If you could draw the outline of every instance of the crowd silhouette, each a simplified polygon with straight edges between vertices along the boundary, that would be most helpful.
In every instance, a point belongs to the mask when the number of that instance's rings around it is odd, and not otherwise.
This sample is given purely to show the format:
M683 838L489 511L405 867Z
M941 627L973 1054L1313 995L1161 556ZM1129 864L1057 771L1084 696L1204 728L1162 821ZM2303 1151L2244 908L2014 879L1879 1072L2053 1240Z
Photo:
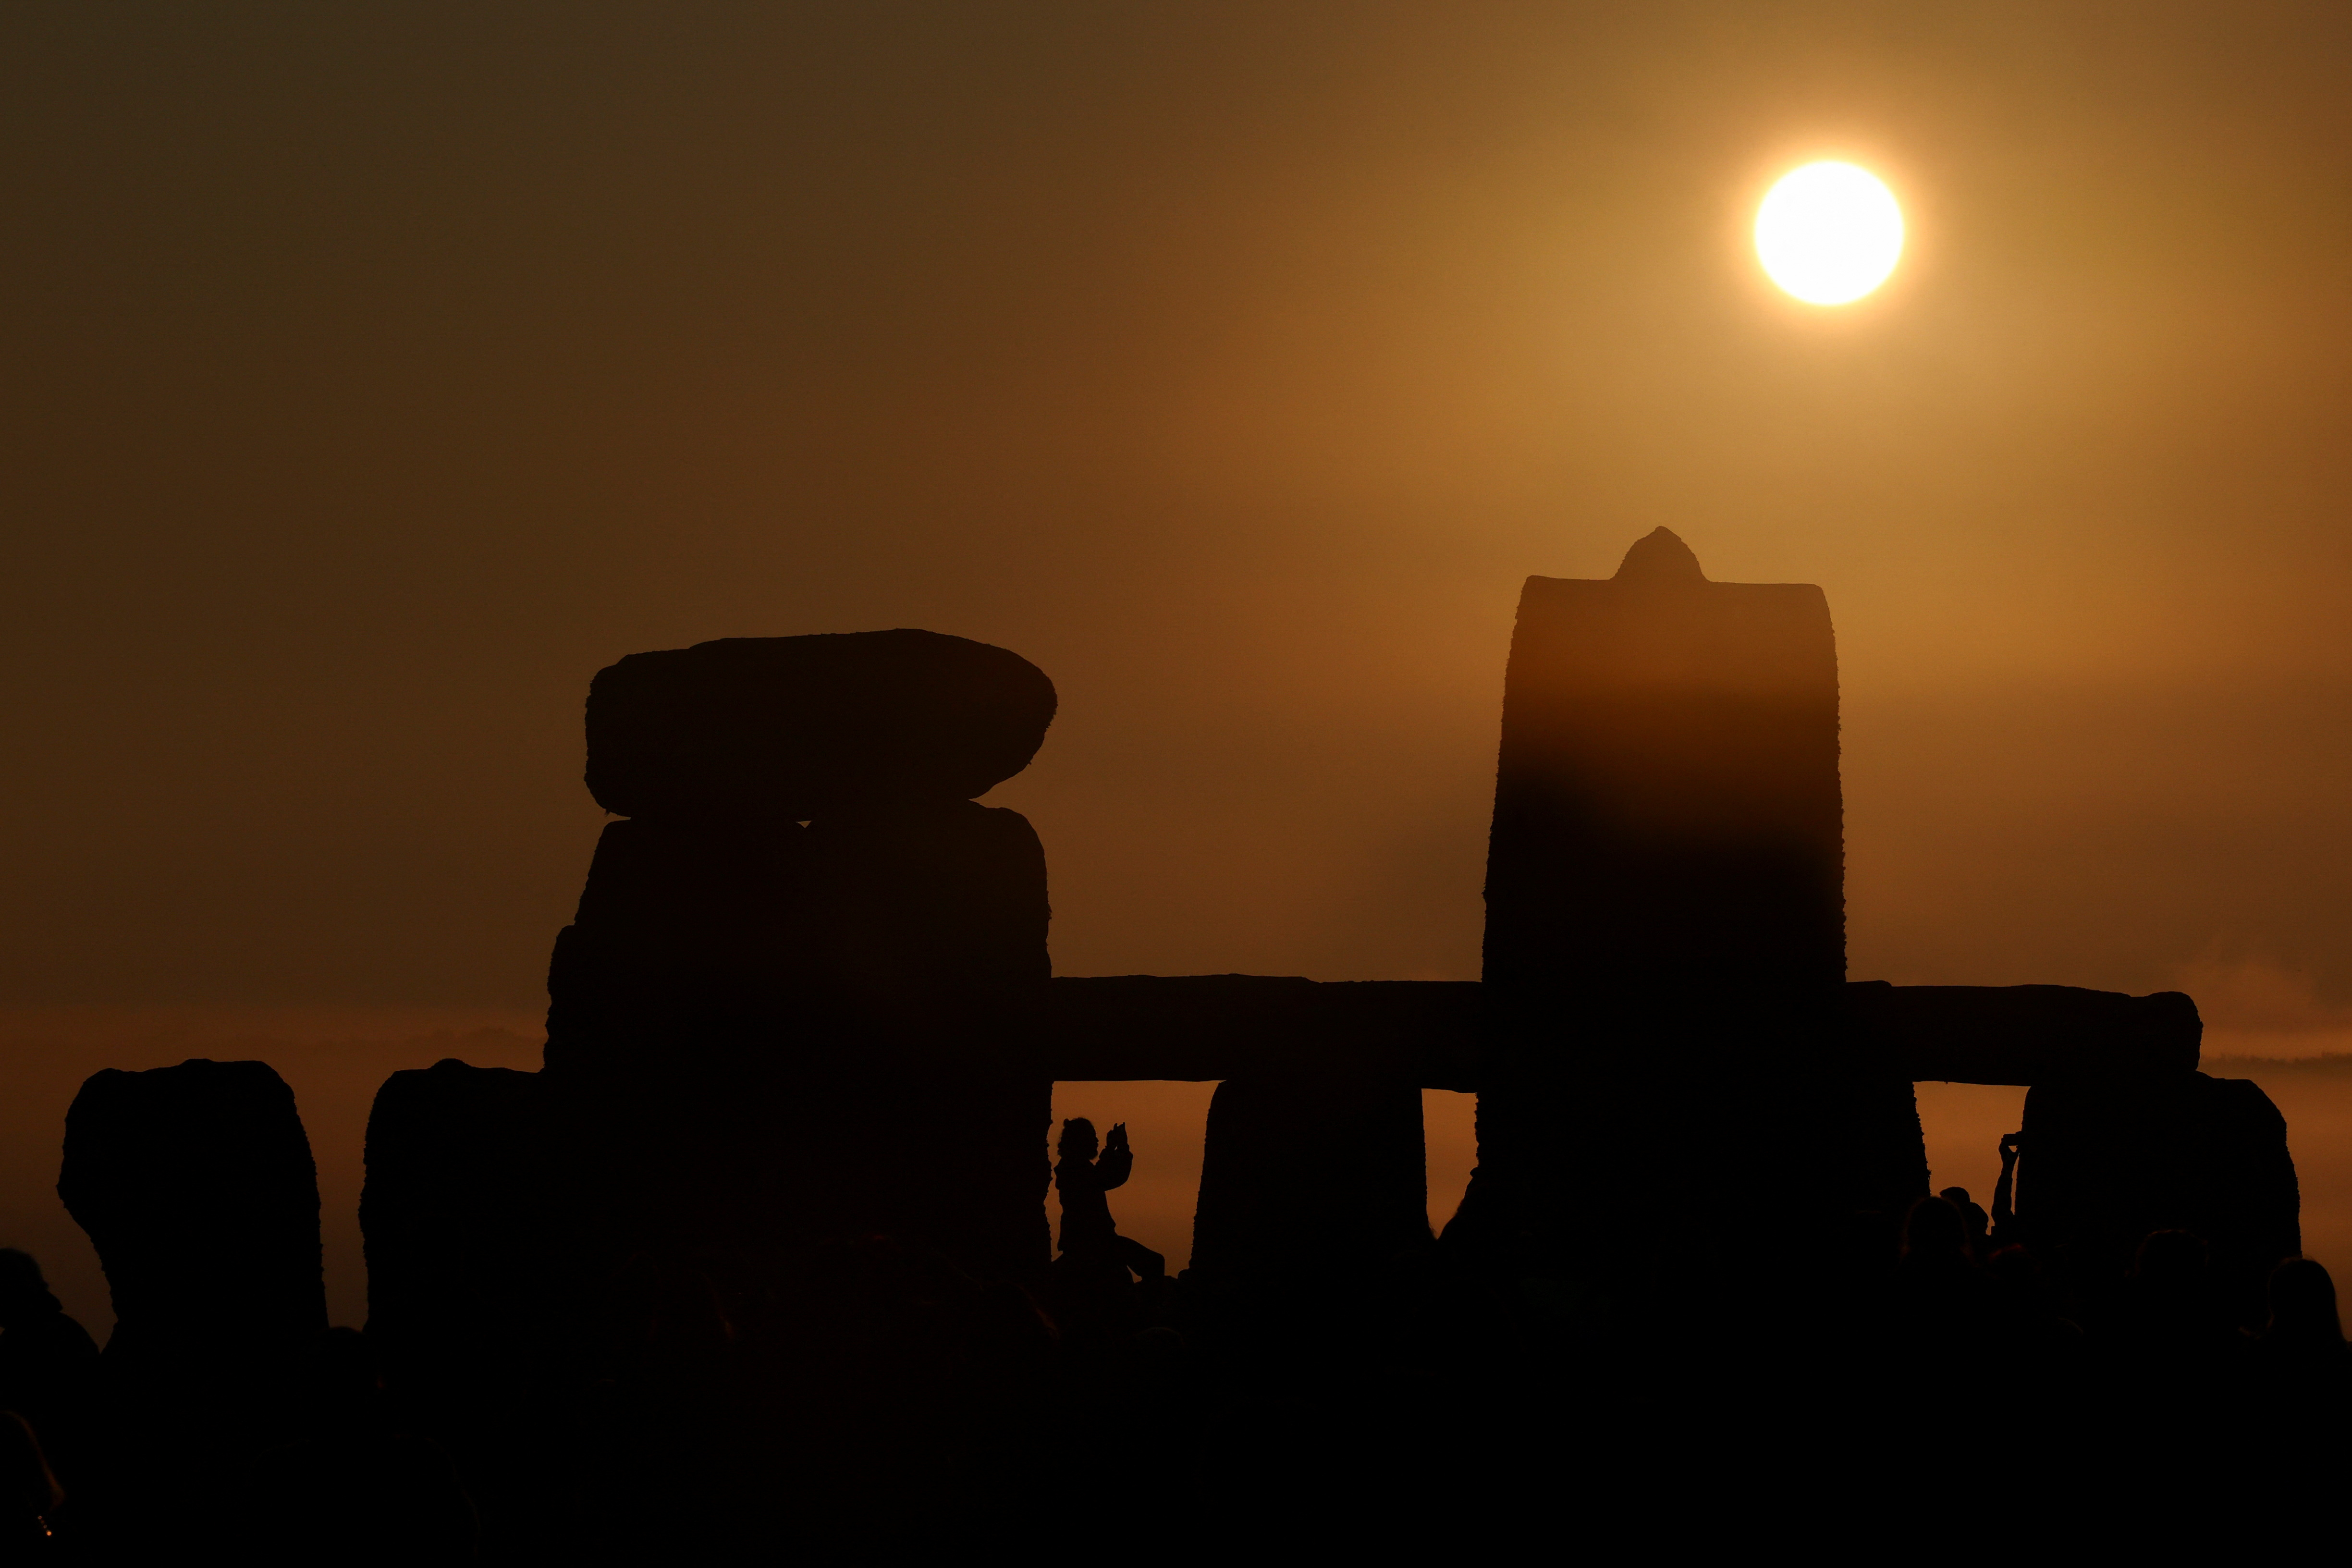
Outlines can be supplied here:
M543 1412L531 1437L568 1479L535 1505L471 1492L511 1484L495 1467L460 1475L467 1441L386 1380L379 1350L358 1330L327 1329L277 1368L267 1417L228 1454L205 1451L206 1424L177 1412L175 1468L234 1494L200 1496L196 1515L251 1562L392 1563L575 1559L656 1561L760 1533L745 1506L789 1511L782 1536L903 1545L1045 1507L1075 1522L1181 1505L1194 1521L1274 1522L1321 1508L1362 1523L1367 1490L1443 1479L1496 1484L1548 1455L1580 1454L1583 1473L1548 1485L1614 1497L1790 1495L1791 1479L1823 1507L1822 1466L1860 1488L1849 1513L1913 1465L1988 1450L2004 1454L2001 1510L2011 1519L2181 1517L2180 1486L2283 1511L2323 1495L2352 1451L2352 1369L2327 1269L2305 1257L2276 1262L2255 1316L2235 1316L2204 1237L2176 1228L2148 1234L2119 1273L2021 1237L2008 1205L2019 1140L2003 1140L2004 1177L1990 1215L1958 1187L1918 1197L1899 1215L1791 1215L1774 1256L1706 1256L1700 1215L1663 1311L1640 1279L1612 1279L1597 1259L1505 1258L1445 1241L1329 1272L1310 1302L1234 1294L1118 1235L1107 1201L1136 1158L1118 1125L1102 1142L1076 1117L1060 1135L1061 1254L1037 1289L973 1275L919 1245L877 1234L812 1258L791 1300L761 1300L656 1269L613 1331L634 1343L587 1405ZM152 1405L110 1368L22 1251L0 1251L0 1543L7 1561L125 1562L187 1529L133 1491L152 1445ZM551 1510L485 1537L483 1507Z

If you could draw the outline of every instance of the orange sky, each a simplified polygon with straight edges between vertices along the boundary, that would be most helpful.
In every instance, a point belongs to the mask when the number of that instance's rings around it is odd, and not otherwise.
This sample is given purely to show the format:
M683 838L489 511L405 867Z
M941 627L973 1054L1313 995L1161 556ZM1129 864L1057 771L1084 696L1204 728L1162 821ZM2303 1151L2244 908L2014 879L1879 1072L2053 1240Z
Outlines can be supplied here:
M619 7L13 7L0 22L7 574L0 1001L531 1006L600 816L576 783L585 679L620 653L717 637L915 624L1005 643L1055 677L1065 710L1036 765L994 797L1032 814L1051 853L1065 972L1241 970L1350 977L1472 974L1502 658L1524 574L1604 574L1638 532L1672 525L1720 578L1822 583L1843 639L1854 973L1906 980L2070 982L2146 990L2195 973L2326 1029L2351 1005L2352 533L2344 521L2352 151L2346 18L2328 6L1142 5ZM1879 169L1911 212L1911 250L1880 296L1827 314L1773 292L1742 248L1751 203L1781 167L1829 153Z

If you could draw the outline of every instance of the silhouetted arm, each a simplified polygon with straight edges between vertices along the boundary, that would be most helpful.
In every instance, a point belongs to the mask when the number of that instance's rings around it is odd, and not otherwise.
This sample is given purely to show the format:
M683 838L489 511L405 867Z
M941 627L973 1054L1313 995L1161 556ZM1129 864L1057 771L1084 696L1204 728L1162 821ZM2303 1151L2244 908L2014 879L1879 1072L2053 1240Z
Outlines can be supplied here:
M1133 1158L1123 1122L1110 1128L1106 1137L1104 1150L1095 1164L1101 1188L1106 1191L1124 1184L1131 1173Z
M1990 1208L1991 1236L1996 1243L2014 1240L2013 1183L2019 1151L2020 1132L2003 1136L2000 1142L2001 1170L1993 1192Z

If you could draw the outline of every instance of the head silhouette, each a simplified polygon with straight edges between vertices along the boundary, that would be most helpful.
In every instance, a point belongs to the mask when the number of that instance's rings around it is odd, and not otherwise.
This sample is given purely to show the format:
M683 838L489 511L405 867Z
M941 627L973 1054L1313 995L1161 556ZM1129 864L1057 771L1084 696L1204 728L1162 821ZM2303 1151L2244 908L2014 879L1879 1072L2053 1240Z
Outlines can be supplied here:
M2004 1285L2021 1289L2038 1286L2043 1274L2040 1259L2026 1247L2013 1244L1998 1248L1986 1261L1986 1272Z
M1973 1202L1967 1189L1957 1185L1941 1190L1937 1195L1949 1204L1960 1214L1971 1247L1981 1247L1987 1238L1990 1217L1982 1207Z
M2133 1270L2134 1278L2146 1289L2167 1291L2185 1291L2203 1282L2209 1258L2209 1248L2203 1238L2185 1229L2168 1229L2149 1233L2137 1247Z
M358 1330L338 1326L321 1331L307 1349L300 1369L304 1392L314 1420L327 1426L348 1425L364 1421L376 1413L383 1393L380 1369L373 1347Z
M61 1304L48 1289L37 1260L28 1254L16 1248L0 1248L0 1329L61 1310Z
M1954 1205L1941 1196L1930 1195L1916 1200L1907 1213L1904 1227L1903 1256L1908 1261L1917 1264L1961 1263L1966 1260L1968 1237L1966 1219Z
M1069 1118L1065 1121L1058 1142L1058 1153L1063 1159L1076 1158L1083 1162L1091 1162L1096 1158L1098 1148L1097 1135L1090 1121L1084 1118Z
M2273 1342L2312 1346L2324 1345L2341 1346L2345 1342L2338 1311L2336 1293L2329 1272L2315 1259L2297 1258L2282 1261L2270 1275L2268 1288L2270 1315L2264 1339Z

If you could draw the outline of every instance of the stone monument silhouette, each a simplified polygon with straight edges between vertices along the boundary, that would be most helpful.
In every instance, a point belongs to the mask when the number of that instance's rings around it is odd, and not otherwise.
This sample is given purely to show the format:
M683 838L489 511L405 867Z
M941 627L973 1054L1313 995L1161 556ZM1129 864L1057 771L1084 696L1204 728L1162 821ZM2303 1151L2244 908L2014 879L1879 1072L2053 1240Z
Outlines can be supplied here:
M586 784L613 814L550 963L546 1065L535 1074L443 1064L392 1078L370 1118L363 1202L373 1341L405 1405L456 1453L496 1535L520 1541L578 1503L584 1477L751 1500L729 1476L753 1453L819 1474L839 1433L933 1394L906 1349L954 1302L966 1333L1032 1357L1043 1330L1027 1294L1045 1279L1051 1091L1056 1079L1213 1079L1192 1273L1202 1299L1248 1302L1239 1325L1280 1324L1325 1273L1436 1255L1489 1280L1539 1268L1641 1311L1675 1294L1684 1229L1706 1213L1715 1264L1770 1257L1783 1207L1892 1222L1928 1183L1911 1084L1923 1078L2030 1086L2015 1216L2061 1261L2107 1258L2157 1227L2203 1233L2240 1292L2299 1241L2295 1177L2279 1115L2256 1086L2203 1076L2194 1003L2058 987L1902 987L1845 980L1837 650L1818 587L1716 583L1664 528L1635 542L1612 579L1527 581L1505 682L1480 983L1337 982L1254 975L1051 977L1046 858L1028 822L976 798L1028 765L1056 714L1052 681L1009 650L923 630L722 640L620 658L588 690ZM251 1373L321 1327L316 1185L292 1097L265 1065L195 1063L89 1079L70 1115L60 1194L100 1247L121 1322L107 1361L198 1389L209 1344ZM1425 1088L1478 1092L1480 1162L1461 1211L1432 1239L1418 1097Z

